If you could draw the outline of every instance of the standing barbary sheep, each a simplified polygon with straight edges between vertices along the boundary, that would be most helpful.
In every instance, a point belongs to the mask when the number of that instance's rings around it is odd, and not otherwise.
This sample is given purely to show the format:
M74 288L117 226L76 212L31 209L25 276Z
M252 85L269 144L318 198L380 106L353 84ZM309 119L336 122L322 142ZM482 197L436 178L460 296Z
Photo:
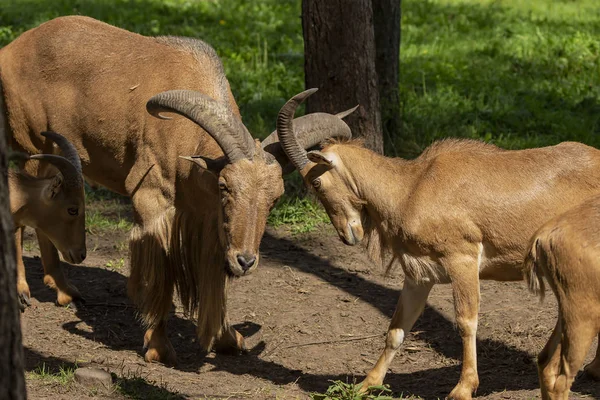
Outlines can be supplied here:
M17 237L17 290L23 305L29 305L30 290L26 280L25 269L21 252L22 248L20 231L22 227L29 226L43 233L60 252L68 262L77 264L83 262L86 256L85 211L85 197L81 164L76 150L71 143L61 135L53 132L44 132L40 134L59 145L64 157L48 153L24 157L30 160L45 161L58 169L58 173L50 177L35 177L23 172L9 170L8 177L10 206ZM59 287L69 287L71 291L77 293L77 289L69 284L60 266L60 261L43 258L42 262L45 274L44 283L55 290ZM61 302L61 294L59 290L58 298Z
M450 283L453 289L456 320L463 343L463 364L460 380L448 397L455 399L470 399L479 384L476 359L476 335L479 305L479 279L508 280L522 280L523 256L532 233L551 217L559 214L593 194L600 192L600 151L578 143L563 143L553 147L515 151L506 151L489 144L470 140L447 140L434 143L420 157L411 161L387 158L365 148L355 141L330 142L320 151L306 152L294 139L293 115L298 105L316 90L312 89L295 96L280 111L277 128L283 148L302 176L306 185L314 189L344 244L355 245L365 238L371 257L380 261L388 254L401 265L405 275L404 285L388 331L385 348L376 364L363 382L363 388L381 384L394 356L423 309L432 286L437 283Z
M176 287L187 314L197 318L198 343L203 347L237 351L245 349L243 337L229 324L226 311L226 287L229 279L250 274L259 264L259 245L270 209L283 192L282 165L287 170L288 160L282 152L275 132L261 143L253 139L243 123L221 63L214 50L204 42L190 38L141 36L87 17L72 16L55 19L26 32L0 51L0 129L4 129L14 149L31 153L42 151L47 146L35 132L49 129L59 131L73 143L81 156L85 177L113 191L131 197L136 224L130 238L131 274L128 283L129 294L138 307L147 328L144 338L145 360L173 364L176 357L167 335L167 321ZM299 142L309 149L336 130L319 130L344 123L338 116L323 114L319 117L300 120ZM47 237L37 232L42 253L57 254ZM186 117L168 121L152 117L148 112L160 117L160 112L174 112ZM67 288L58 287L68 295L74 295Z
M567 400L570 388L577 373L583 363L594 338L598 335L600 340L600 197L595 196L591 199L544 224L533 237L525 264L525 276L532 291L543 296L545 289L542 277L546 277L558 301L558 319L553 333L538 358L538 370L543 400ZM600 344L594 359L584 370L595 378L600 380Z

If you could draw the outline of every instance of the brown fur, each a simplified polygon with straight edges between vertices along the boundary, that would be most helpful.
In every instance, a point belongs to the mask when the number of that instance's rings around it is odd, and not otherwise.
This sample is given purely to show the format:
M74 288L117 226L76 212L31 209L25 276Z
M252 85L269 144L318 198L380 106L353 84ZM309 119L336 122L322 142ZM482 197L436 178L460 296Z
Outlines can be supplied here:
M543 297L545 287L542 277L546 277L558 301L559 316L556 327L551 337L539 356L538 365L542 396L544 400L567 400L572 383L584 360L594 338L600 334L600 197L596 196L580 205L573 208L548 222L536 232L531 241L525 264L525 276L531 290ZM594 360L586 367L586 371L594 377L600 379L600 347Z
M308 152L310 162L301 172L307 185L317 187L316 192L343 241L348 244L366 241L369 254L376 262L399 263L405 272L405 285L389 329L386 347L378 362L364 382L365 386L381 384L393 357L424 306L430 289L434 283L452 283L457 323L465 350L461 378L449 397L456 399L469 399L478 385L475 342L479 304L479 279L522 280L522 262L529 239L535 230L547 220L600 191L600 151L578 143L563 143L556 146L537 149L510 151L472 140L445 140L434 144L415 160L394 159L383 157L353 142L330 142L319 152Z
M284 191L280 165L267 163L259 143L254 160L245 159L225 165L221 171L208 171L177 156L199 155L216 161L225 155L216 142L199 126L184 118L176 117L171 121L158 120L146 112L145 103L153 96L166 90L183 89L198 91L224 105L236 116L240 116L220 61L210 46L196 39L167 37L155 38L141 36L86 17L72 16L55 19L24 33L12 43L0 50L0 80L4 95L0 100L0 118L6 118L7 135L15 149L28 152L38 151L48 147L35 132L48 129L59 131L72 142L79 151L85 177L111 190L132 197L136 225L131 234L131 275L128 286L129 293L138 306L148 329L145 336L146 361L174 362L175 355L166 335L166 321L175 287L188 312L197 318L199 343L207 349L216 338L215 347L234 346L234 350L243 348L243 339L228 323L226 315L226 289L228 276L251 273L259 264L258 249L270 207ZM243 272L236 258L240 253L256 256L256 262L249 270ZM227 186L220 190L219 183Z

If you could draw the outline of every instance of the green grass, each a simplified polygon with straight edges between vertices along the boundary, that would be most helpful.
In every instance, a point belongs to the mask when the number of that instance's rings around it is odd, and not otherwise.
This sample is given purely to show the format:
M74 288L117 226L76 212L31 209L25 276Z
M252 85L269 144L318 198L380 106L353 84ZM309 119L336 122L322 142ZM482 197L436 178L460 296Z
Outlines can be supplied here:
M325 393L311 393L310 396L312 400L393 400L392 392L389 388L389 385L371 386L367 392L368 393L359 393L361 386L353 383L347 383L337 380L332 382L331 386L327 389ZM403 397L402 395L397 399L417 399L412 397Z
M128 232L133 227L133 223L131 219L131 207L129 199L123 196L114 193L104 188L91 189L87 184L85 188L86 196L86 230L91 234L102 234L108 232L121 231Z
M33 379L39 380L50 383L55 383L59 384L63 386L67 386L71 385L74 381L74 373L77 366L69 365L64 365L60 366L58 370L54 371L44 363L40 365L33 370L27 373L28 378Z
M396 149L401 153L413 153L437 139L448 136L480 138L511 148L517 148L549 144L564 140L578 140L598 146L600 142L600 66L599 59L600 9L594 0L404 0L403 7L400 86L402 103L403 132L417 139L416 149ZM7 44L22 32L54 17L69 14L88 15L127 29L147 35L171 34L199 37L213 45L223 60L229 80L245 121L255 135L262 137L274 128L276 114L285 99L303 89L303 49L300 0L258 0L254 1L224 0L202 1L180 0L14 0L0 3L0 45Z
M176 35L198 37L212 45L223 60L227 75L247 126L254 135L263 137L274 129L277 112L286 100L303 89L303 47L300 17L300 0L265 0L249 1L227 0L203 1L178 0L5 0L0 2L0 46L7 44L22 32L50 19L63 15L78 14L90 16L120 27L146 35Z
M595 0L404 0L402 6L402 30L400 92L401 96L402 134L414 138L414 145L401 147L402 141L397 138L386 143L387 153L414 157L434 140L450 136L482 139L512 149L548 145L567 140L579 141L600 147L600 8ZM276 114L287 98L303 89L303 46L301 22L301 0L214 0L210 1L176 0L0 0L0 46L7 44L24 31L57 16L71 14L87 15L129 30L148 35L181 35L201 38L213 46L221 57L245 123L256 137L264 137L274 129ZM318 223L327 221L324 213L303 197L302 184L294 186L287 185L286 198L280 201L269 220L272 225L292 224L296 231L310 230ZM92 210L89 221L99 227L112 226ZM103 202L109 195L98 192ZM120 202L118 196L107 199Z
M110 215L93 209L89 210L89 205L86 211L86 230L91 234L96 234L108 231L122 230L123 231L129 231L133 226L132 222L118 215ZM103 205L105 209L111 207L109 206Z
M329 223L329 218L321 205L309 197L284 196L277 205L271 212L268 218L269 225L276 227L283 225L288 225L293 233L303 233L312 231L319 225L325 223Z
M125 265L125 259L123 258L120 258L116 259L112 259L108 261L105 265L106 267L116 271L120 271Z
M600 145L600 41L600 9L595 0L567 1L547 0L513 1L465 0L408 0L403 3L403 17L401 59L401 88L403 130L416 137L419 150L434 140L449 136L480 138L507 148L519 148L547 145L567 140L576 140L596 146Z

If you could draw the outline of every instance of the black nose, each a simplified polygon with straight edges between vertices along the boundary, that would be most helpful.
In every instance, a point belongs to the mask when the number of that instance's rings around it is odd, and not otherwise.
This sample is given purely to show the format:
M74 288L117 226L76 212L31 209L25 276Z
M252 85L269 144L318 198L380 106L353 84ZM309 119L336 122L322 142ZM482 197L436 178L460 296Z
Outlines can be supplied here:
M248 253L244 253L242 254L238 254L237 257L237 261L244 271L246 271L250 268L255 264L256 258L255 256Z

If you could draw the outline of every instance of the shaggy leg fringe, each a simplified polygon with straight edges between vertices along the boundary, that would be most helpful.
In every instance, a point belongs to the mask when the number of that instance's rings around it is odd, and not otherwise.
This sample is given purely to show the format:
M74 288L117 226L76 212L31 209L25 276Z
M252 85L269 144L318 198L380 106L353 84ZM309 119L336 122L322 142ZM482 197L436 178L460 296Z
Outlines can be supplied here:
M224 266L224 251L218 237L216 217L198 218L186 213L176 212L174 207L150 224L135 227L131 232L130 248L131 274L128 285L129 295L139 308L143 321L148 327L152 327L167 319L172 304L174 288L176 287L187 315L197 318L197 331L199 343L204 349L209 350L213 344L213 340L221 337L228 327L226 311L228 277Z

